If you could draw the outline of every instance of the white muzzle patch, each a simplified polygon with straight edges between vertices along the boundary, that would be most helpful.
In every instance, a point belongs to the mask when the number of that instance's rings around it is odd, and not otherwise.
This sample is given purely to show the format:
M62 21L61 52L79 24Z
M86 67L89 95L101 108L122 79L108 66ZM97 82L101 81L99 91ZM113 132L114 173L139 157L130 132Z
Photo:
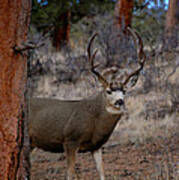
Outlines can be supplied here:
M119 90L114 90L116 91L110 91L110 93L106 93L106 98L107 102L106 105L106 109L109 113L114 114L122 114L120 113L124 112L124 94L123 92Z

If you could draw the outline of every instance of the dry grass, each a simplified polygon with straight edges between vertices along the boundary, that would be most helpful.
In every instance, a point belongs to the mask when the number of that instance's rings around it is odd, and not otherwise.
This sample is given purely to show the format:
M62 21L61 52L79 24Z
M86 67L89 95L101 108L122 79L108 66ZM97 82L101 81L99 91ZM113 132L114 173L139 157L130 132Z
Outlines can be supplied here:
M178 128L178 124L177 119L179 116L175 115L168 116L170 115L168 115L163 119L157 121L155 120L146 121L141 117L134 116L129 118L128 120L124 120L120 122L119 123L117 130L116 128L116 133L119 133L120 137L120 138L118 141L118 143L122 144L139 143L145 143L145 142L154 140L157 138L169 138L174 134L176 133Z

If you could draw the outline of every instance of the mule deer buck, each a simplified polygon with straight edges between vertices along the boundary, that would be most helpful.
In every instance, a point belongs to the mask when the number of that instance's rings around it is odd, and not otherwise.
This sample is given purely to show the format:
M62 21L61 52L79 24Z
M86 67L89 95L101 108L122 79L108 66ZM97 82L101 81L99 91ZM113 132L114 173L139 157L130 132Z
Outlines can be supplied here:
M126 88L129 81L133 76L137 77L134 85L136 84L139 74L143 67L145 60L145 55L143 51L143 44L139 35L133 30L129 28L129 32L138 43L137 48L139 67L132 72L128 74L126 79L122 82L108 82L95 68L94 61L97 50L91 55L91 45L96 35L93 35L88 45L88 56L91 67L91 71L97 78L103 87L103 91L94 97L78 101L65 101L52 99L38 98L33 98L30 100L29 123L29 133L31 141L31 146L41 148L41 149L53 152L65 152L67 161L67 179L69 180L73 179L75 160L75 156L77 152L85 152L90 151L92 154L96 163L97 170L100 176L100 180L104 180L105 178L103 166L101 146L107 141L114 129L121 116L122 116L125 110L124 105L124 89Z

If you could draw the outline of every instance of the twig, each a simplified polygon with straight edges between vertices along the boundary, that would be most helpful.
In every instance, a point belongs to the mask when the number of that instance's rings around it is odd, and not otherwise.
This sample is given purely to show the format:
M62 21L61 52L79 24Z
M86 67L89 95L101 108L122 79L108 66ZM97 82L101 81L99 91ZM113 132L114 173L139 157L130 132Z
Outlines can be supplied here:
M24 51L31 49L35 49L40 47L44 45L44 43L35 44L30 42L25 42L27 43L22 43L21 45L17 46L16 45L13 47L14 51L18 53Z

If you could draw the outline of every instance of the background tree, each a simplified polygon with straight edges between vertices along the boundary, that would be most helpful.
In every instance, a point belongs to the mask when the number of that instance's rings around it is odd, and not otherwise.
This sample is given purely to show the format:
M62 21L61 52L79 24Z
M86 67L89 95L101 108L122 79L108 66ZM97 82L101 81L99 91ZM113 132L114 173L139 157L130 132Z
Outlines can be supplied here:
M58 50L60 49L64 46L68 45L70 37L70 18L71 14L70 10L68 10L65 12L60 13L59 17L57 19L55 27L54 26L53 42L54 47Z
M32 13L32 25L40 32L47 33L51 38L53 46L58 46L57 49L61 48L66 42L70 41L69 45L71 43L70 39L76 34L81 35L83 34L79 32L85 31L86 32L85 28L87 27L88 34L91 34L93 29L105 22L106 14L115 16L115 23L120 24L124 26L124 24L129 25L132 23L132 27L137 29L139 33L148 39L145 43L151 43L156 42L156 37L163 32L161 32L165 27L164 21L166 14L166 0L158 0L118 0L117 3L113 0L103 0L105 1L97 0L86 1L84 0L66 0L68 1L60 0L50 0L52 1L44 0L39 1L37 0L33 0ZM115 14L114 9L116 3ZM118 10L122 8L121 12ZM121 14L119 16L119 11ZM155 38L150 38L151 36ZM61 37L63 39L60 41ZM62 14L66 14L65 16Z
M88 1L82 0L76 1L78 0L50 0L52 1L44 0L39 2L38 0L33 0L32 9L32 23L38 30L43 32L44 33L48 32L49 34L52 38L52 42L53 46L57 49L60 49L64 45L68 44L70 37L71 24L76 23L84 17L94 17L97 13L111 9L112 9L112 5L114 4L114 1L110 0L106 0L102 1L98 0L94 0Z
M15 50L16 45L19 45L26 41L27 37L28 28L30 20L30 13L31 5L30 0L18 0L14 1L0 0L0 40L1 44L0 47L0 68L1 66L0 75L0 180L12 180L16 179L21 180L28 179L29 177L28 170L29 166L28 155L28 142L27 127L27 123L24 116L25 112L25 104L24 95L26 78L26 67L27 57L24 53L16 51Z
M115 14L114 12L116 22L114 23L117 25L123 30L125 31L126 27L131 26L132 16L132 15L133 10L134 2L133 0L118 0L115 7Z
M166 24L165 28L166 34L166 41L165 39L166 46L175 47L177 46L177 33L178 29L177 27L179 23L179 0L170 0L169 3L168 10L166 16Z

